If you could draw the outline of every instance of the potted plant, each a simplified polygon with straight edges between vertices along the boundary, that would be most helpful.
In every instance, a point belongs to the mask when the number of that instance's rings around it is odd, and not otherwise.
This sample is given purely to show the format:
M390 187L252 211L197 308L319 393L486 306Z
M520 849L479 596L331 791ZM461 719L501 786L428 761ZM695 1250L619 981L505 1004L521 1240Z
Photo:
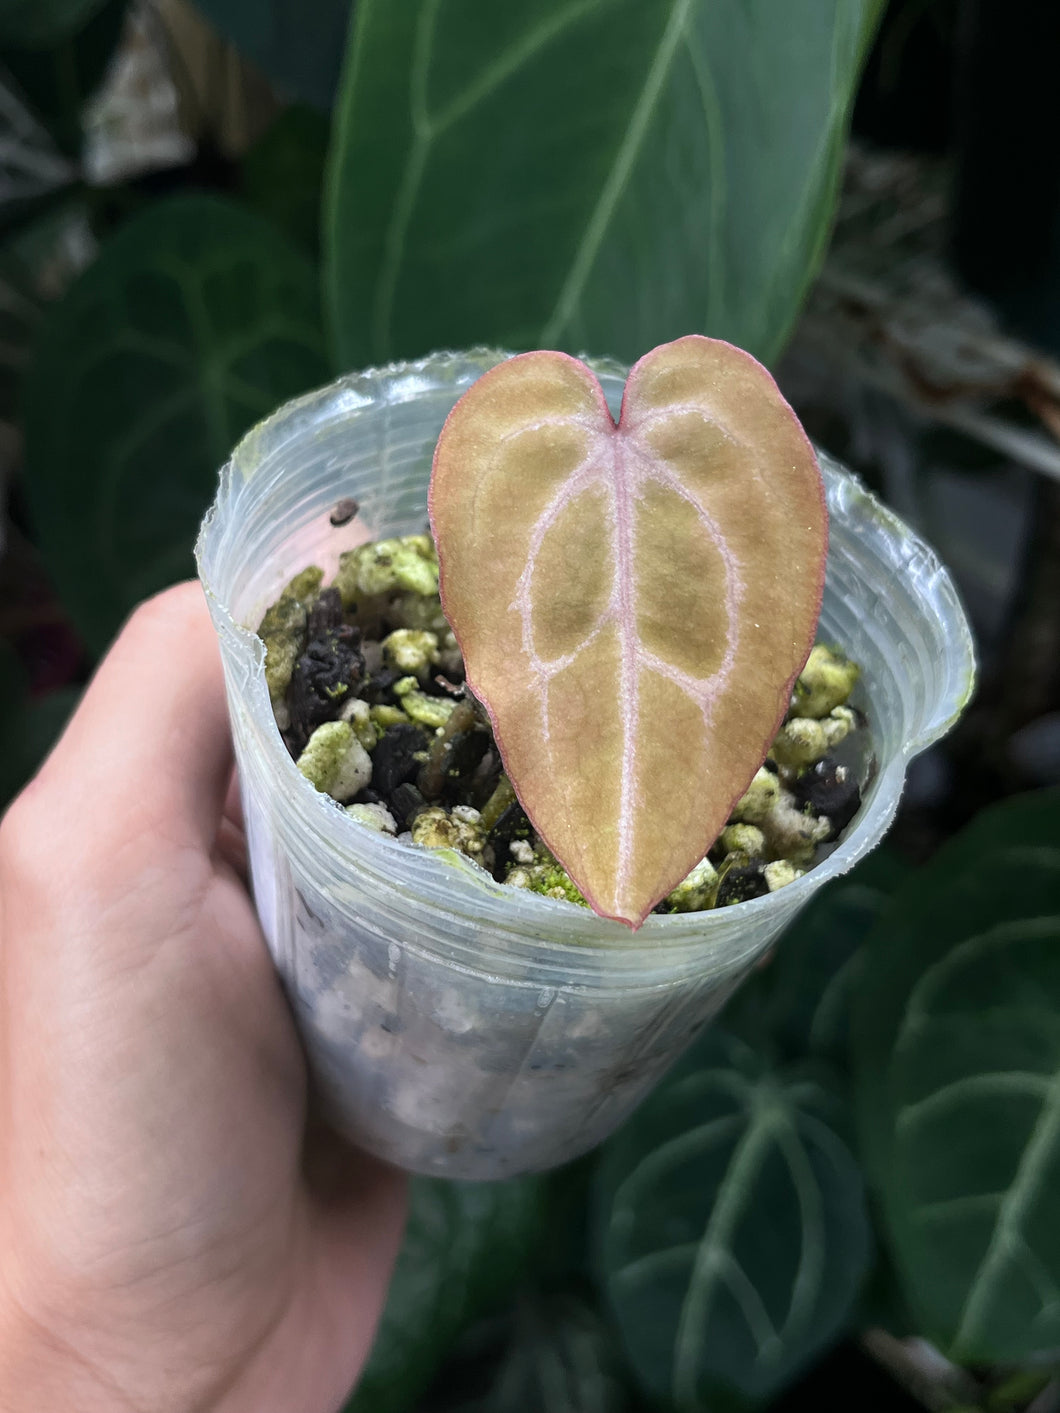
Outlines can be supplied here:
M255 895L265 934L288 991L318 1086L332 1119L364 1148L413 1171L455 1177L496 1178L557 1165L596 1145L618 1125L708 1021L815 890L872 849L894 817L907 762L946 730L968 699L975 673L970 635L953 585L931 551L841 468L822 457L831 531L820 635L842 644L862 666L861 694L870 711L875 764L860 814L836 851L810 873L775 893L717 912L650 917L638 931L552 899L496 885L475 867L359 828L301 778L276 729L264 673L264 649L253 628L286 581L312 561L329 571L356 539L422 531L432 454L446 416L467 388L505 355L478 350L358 373L289 404L247 435L222 473L220 491L199 537L196 557L224 655ZM626 371L611 362L592 363L614 413L621 400ZM340 496L359 502L358 521L336 529L329 515Z

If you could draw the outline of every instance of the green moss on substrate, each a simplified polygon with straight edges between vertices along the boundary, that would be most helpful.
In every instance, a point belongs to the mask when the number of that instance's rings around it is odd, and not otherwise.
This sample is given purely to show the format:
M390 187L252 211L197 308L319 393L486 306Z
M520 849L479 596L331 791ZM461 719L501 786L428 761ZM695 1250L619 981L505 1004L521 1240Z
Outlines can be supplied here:
M572 879L535 834L505 776L486 714L465 687L462 659L439 604L437 559L429 535L375 541L343 555L332 587L323 590L323 571L311 565L296 576L266 613L258 630L266 646L266 677L278 724L304 776L343 805L358 824L428 847L458 851L508 885L588 907ZM848 702L860 669L833 647L816 644L793 690L790 709L763 764L710 852L656 909L663 913L695 912L747 900L787 885L810 867L851 821L861 802L854 769L835 756L836 748L867 728Z

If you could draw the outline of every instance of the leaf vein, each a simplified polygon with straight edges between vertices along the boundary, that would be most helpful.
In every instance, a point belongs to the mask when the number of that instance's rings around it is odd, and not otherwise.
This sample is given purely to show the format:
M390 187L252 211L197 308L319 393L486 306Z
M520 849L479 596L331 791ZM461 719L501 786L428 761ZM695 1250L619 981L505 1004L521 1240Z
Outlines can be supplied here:
M803 1142L791 1124L778 1125L777 1142L790 1174L800 1212L800 1249L787 1317L780 1329L780 1336L789 1336L800 1326L809 1324L821 1291L825 1253L825 1227L821 1193L815 1180Z
M1060 935L1060 916L1048 915L1009 919L963 940L941 959L924 971L910 995L902 1027L896 1041L896 1050L900 1050L907 1038L907 1032L913 1032L933 1019L930 1004L932 999L962 967L994 949L1029 939Z
M625 1220L624 1206L634 1207L639 1193L645 1184L651 1184L670 1167L711 1149L744 1124L744 1117L740 1112L718 1117L686 1130L675 1138L661 1144L631 1170L616 1189L612 1203L612 1212Z
M679 1266L685 1262L691 1262L698 1247L696 1238L688 1241L654 1249L626 1263L615 1271L612 1280L615 1285L621 1285L628 1295L629 1290L674 1266Z
M439 135L464 117L544 48L578 20L599 8L599 0L579 0L566 9L556 12L522 37L494 60L465 91L429 120L434 132Z
M730 1246L735 1229L749 1201L753 1177L762 1153L775 1139L776 1120L770 1112L760 1112L753 1119L736 1147L719 1187L716 1200L699 1245L676 1329L671 1390L674 1401L681 1406L692 1404L696 1399L697 1374L705 1342L710 1308L718 1282L716 1255Z
M976 1215L981 1209L999 1206L1005 1195L1004 1190L981 1193L968 1193L936 1200L913 1209L913 1217L916 1222L928 1225L939 1222L960 1221Z
M955 1348L973 1350L975 1341L983 1327L987 1311L995 1290L995 1284L1006 1261L1011 1259L1015 1240L1021 1240L1020 1226L1037 1195L1049 1160L1060 1138L1060 1069L1053 1078L1048 1099L1043 1105L1019 1164L1014 1180L1001 1202L990 1241L975 1276L969 1286L954 1338Z
M560 334L569 324L572 313L580 299L619 201L624 193L652 117L657 100L668 75L681 38L685 30L694 0L674 0L669 17L616 155L584 232L554 308L543 329L541 339L543 346L559 346Z
M775 1361L782 1351L782 1342L761 1297L741 1265L730 1252L721 1252L718 1258L718 1267L720 1278L727 1287L740 1309L755 1342L757 1351L757 1362L761 1363Z
M943 1086L920 1099L903 1106L897 1113L895 1119L896 1130L905 1136L907 1130L918 1127L923 1121L931 1121L954 1106L983 1097L1019 1095L1047 1101L1052 1088L1052 1081L1049 1076L1027 1071L994 1071L963 1076Z

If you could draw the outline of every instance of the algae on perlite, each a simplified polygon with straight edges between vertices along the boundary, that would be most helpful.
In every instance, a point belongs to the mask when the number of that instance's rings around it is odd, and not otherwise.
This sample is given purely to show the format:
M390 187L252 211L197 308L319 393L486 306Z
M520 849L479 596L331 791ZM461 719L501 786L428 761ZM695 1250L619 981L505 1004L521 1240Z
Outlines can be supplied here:
M503 768L487 716L466 685L460 662L449 658L446 675L434 659L438 633L404 626L410 621L435 621L441 612L436 574L423 575L424 593L415 595L406 586L371 596L370 612L377 637L359 640L356 657L378 665L335 699L335 719L316 728L298 759L299 768L316 788L336 799L358 825L425 847L456 851L507 885L588 908L582 892L534 831ZM817 644L808 660L809 681L797 678L785 724L711 849L656 907L658 913L687 913L730 905L777 890L801 876L848 825L861 800L855 760L865 758L866 725L847 700L858 679L857 668L833 648ZM429 537L386 540L385 558L423 566ZM379 572L380 558L369 544L360 551L360 562ZM293 582L314 583L319 596L323 575L315 567ZM343 614L346 627L357 629L358 600ZM834 749L858 741L847 762L836 760ZM287 703L275 703L278 723L288 720ZM293 645L305 648L307 618L303 606L301 637ZM824 717L803 717L808 703ZM276 604L265 617L276 622ZM410 597L420 600L410 613Z

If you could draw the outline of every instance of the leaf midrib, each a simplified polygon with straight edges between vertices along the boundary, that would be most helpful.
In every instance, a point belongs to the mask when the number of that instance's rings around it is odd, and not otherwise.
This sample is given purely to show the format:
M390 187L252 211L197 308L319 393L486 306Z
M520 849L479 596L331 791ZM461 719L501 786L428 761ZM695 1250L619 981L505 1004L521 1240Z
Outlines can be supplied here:
M746 1134L738 1142L719 1189L718 1197L697 1250L676 1330L671 1394L678 1405L692 1404L695 1399L698 1369L710 1305L718 1284L711 1271L719 1256L730 1251L732 1236L746 1205L761 1155L774 1141L776 1126L788 1122L781 1110L763 1104L752 1109Z
M660 92L668 75L686 26L694 0L675 0L638 98L595 207L586 226L554 308L541 333L541 346L559 346L560 336L581 297L617 205L627 187L630 175L652 118Z
M976 1340L982 1332L985 1315L994 1292L997 1275L1010 1254L1013 1242L1020 1239L1021 1224L1039 1189L1051 1155L1060 1139L1060 1068L1054 1074L1049 1091L1019 1163L1014 1180L1000 1203L991 1238L981 1262L969 1286L953 1342L954 1352L974 1352Z

